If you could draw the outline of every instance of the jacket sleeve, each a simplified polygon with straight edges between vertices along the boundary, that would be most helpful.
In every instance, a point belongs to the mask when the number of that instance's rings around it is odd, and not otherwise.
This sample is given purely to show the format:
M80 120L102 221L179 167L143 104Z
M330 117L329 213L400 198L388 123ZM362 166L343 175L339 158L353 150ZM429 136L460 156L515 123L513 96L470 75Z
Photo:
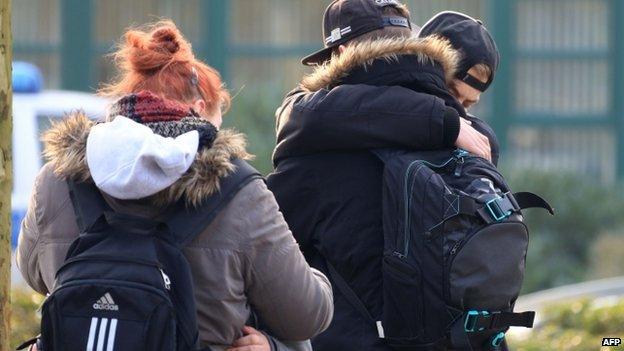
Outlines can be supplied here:
M477 117L468 114L467 118L473 123L473 127L479 132L486 136L489 139L491 152L492 162L495 166L498 166L500 155L500 144L496 135L494 131L489 124Z
M314 245L314 234L319 215L318 212L318 206L320 202L318 188L315 173L293 162L287 160L279 163L274 171L267 178L267 183L268 187L273 193L281 211L287 222L304 255L306 255Z
M16 255L16 260L17 266L21 273L27 284L36 291L45 295L48 291L41 274L37 253L37 248L40 243L40 229L39 227L42 209L40 205L41 185L49 171L47 167L43 167L37 177L33 189L26 214L21 224Z
M333 314L333 300L331 287L327 278L321 273L311 268L306 262L282 215L279 211L274 197L262 181L249 183L256 189L244 193L246 197L240 209L242 230L247 231L248 239L241 244L244 260L244 271L246 291L249 302L260 318L275 337L281 340L302 341L309 339L325 330L331 321Z
M451 107L446 106L443 100L432 95L416 92L410 89L398 86L375 86L358 84L338 86L330 90L324 89L314 92L294 91L289 94L277 112L277 145L273 160L285 157L327 151L397 147L420 150L438 149L452 146L456 141L459 131L459 113Z

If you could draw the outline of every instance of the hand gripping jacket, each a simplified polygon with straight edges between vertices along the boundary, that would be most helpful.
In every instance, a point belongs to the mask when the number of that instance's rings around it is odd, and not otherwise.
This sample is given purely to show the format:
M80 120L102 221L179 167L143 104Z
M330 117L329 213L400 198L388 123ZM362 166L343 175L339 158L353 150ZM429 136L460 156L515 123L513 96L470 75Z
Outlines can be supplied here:
M379 337L395 350L506 350L505 333L512 326L532 327L535 312L516 313L513 309L523 281L529 236L527 227L523 222L522 209L533 207L543 208L554 214L553 208L544 200L533 193L512 193L504 178L490 162L461 150L451 151L413 152L378 150L374 152L384 164L383 187L383 213L384 253L382 265L383 279L383 310L381 316L373 317L328 261L328 268L336 286L358 311L378 329Z
M55 287L42 306L41 337L21 345L22 349L36 342L41 351L107 350L187 351L200 349L191 271L181 249L206 228L222 208L249 182L262 176L243 160L233 160L237 170L221 180L220 191L195 209L188 209L183 200L173 206L162 222L113 212L93 183L69 183L70 194L81 233L69 249L64 265L57 271Z

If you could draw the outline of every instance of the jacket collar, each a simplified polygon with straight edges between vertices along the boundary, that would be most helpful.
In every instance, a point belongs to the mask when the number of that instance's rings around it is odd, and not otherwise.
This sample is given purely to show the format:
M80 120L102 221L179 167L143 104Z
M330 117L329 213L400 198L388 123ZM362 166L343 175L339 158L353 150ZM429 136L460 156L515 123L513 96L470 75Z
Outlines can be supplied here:
M317 91L323 88L335 86L346 82L353 83L370 83L373 79L382 80L385 85L409 85L411 80L417 79L416 72L426 71L435 75L439 75L441 82L448 83L453 79L459 60L459 53L453 49L448 40L435 36L431 36L423 38L402 38L382 39L366 41L348 46L341 55L333 57L327 64L320 66L311 74L305 77L301 84L306 91Z
M250 159L252 156L246 152L246 142L243 135L230 130L220 130L210 148L204 148L198 152L189 170L171 186L148 198L150 203L156 206L166 206L183 198L189 206L198 206L219 189L220 178L224 177L234 170L234 166L231 161L233 158ZM86 147L88 135L95 122L89 119L83 112L74 113L55 123L42 137L44 144L44 157L51 163L54 174L63 180L92 181L86 159Z

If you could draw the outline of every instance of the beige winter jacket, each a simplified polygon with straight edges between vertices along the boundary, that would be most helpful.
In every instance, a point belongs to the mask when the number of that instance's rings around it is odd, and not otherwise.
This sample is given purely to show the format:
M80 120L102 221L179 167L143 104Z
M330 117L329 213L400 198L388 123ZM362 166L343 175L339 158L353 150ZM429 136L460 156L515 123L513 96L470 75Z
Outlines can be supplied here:
M250 315L250 305L268 327L272 335L282 340L306 340L318 334L327 328L332 318L333 306L331 287L326 277L309 267L280 212L273 195L261 180L255 180L242 189L207 228L184 251L191 265L194 281L200 337L203 346L227 346L241 336L241 330ZM91 179L85 159L86 140L93 122L81 114L75 114L55 125L45 136L45 154L49 161L42 169L37 177L27 215L22 224L17 254L18 266L29 285L40 293L48 293L54 287L55 273L62 263L70 244L79 234L65 179L69 178L83 180ZM220 178L232 171L231 157L246 158L244 138L230 131L221 130L211 148L200 151L189 171L171 187L146 200L134 201L122 201L104 196L115 211L158 218L168 204L174 203L181 195L191 202L200 201L217 191Z

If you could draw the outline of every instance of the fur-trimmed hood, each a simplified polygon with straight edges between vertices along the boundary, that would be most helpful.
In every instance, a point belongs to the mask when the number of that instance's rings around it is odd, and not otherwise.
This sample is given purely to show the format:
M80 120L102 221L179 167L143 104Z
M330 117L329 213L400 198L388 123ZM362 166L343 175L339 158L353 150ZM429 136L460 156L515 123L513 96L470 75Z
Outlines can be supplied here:
M188 205L196 206L219 189L220 180L234 170L234 166L231 161L234 158L249 159L253 157L246 151L246 141L244 135L225 129L218 132L211 148L203 148L198 151L193 162L187 172L172 185L149 198L152 203L157 206L165 206L184 198ZM91 177L86 157L87 141L91 129L96 123L87 117L84 113L76 112L57 122L45 133L42 138L44 145L44 156L51 164L54 174L63 180L90 181Z
M301 86L308 91L317 91L325 87L335 84L348 75L350 71L360 67L365 67L369 65L375 60L381 59L390 60L397 60L400 55L415 55L422 64L427 62L440 64L443 68L446 82L450 82L454 76L461 56L452 46L448 40L437 36L429 36L424 38L411 37L407 38L391 38L371 40L358 43L346 47L345 51L338 56L334 56L328 63L319 67L312 73L303 79Z

